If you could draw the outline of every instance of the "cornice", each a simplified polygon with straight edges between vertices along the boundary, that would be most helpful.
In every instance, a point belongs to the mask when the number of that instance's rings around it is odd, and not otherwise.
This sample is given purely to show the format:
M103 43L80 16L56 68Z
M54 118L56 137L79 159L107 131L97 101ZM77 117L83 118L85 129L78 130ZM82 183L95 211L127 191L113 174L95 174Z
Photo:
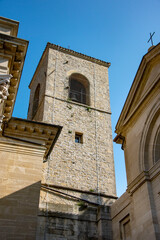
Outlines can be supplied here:
M16 37L18 32L19 22L14 20L2 17L0 17L0 25L4 28L10 29L11 31L11 35Z
M120 134L122 130L123 125L127 125L125 124L128 123L129 120L137 110L138 109L134 109L129 116L126 117L127 114L130 108L136 92L139 86L139 84L148 66L150 66L151 67L154 63L154 58L156 59L157 57L160 53L160 43L159 43L148 52L143 57L140 64L133 82L131 87L124 105L117 123L116 125L115 132L118 134ZM155 85L156 83L157 85L158 81L153 81L153 86L150 87L143 98L139 104L139 105L143 105L142 104L147 97L151 92Z
M28 41L11 36L6 35L4 34L0 34L0 56L5 59L8 59L9 63L9 72L12 76L11 80L10 81L10 85L8 90L9 94L6 100L5 99L4 114L4 121L8 121L11 118L15 101L22 71L26 54L28 45Z
M141 172L128 186L127 188L127 192L131 195L144 184L144 183L148 181L152 181L154 179L159 175L160 175L160 161L158 161L158 162L154 164L154 165L150 170Z
M48 156L52 150L54 145L55 144L60 133L62 128L61 126L44 123L43 123L32 121L16 118L11 118L8 122L4 124L2 136L14 140L24 142L27 144L32 144L45 147L46 151L45 149L44 159L47 159Z
M135 113L139 111L138 110L143 107L142 105L150 100L150 99L153 94L150 93L153 92L153 93L157 90L158 90L160 86L160 80L159 82L160 77L160 73L155 77L157 78L153 79L153 82L149 88L145 93L143 97L140 100L135 108L127 117L124 121L124 125L126 125ZM149 96L150 94L150 98ZM148 97L148 101L147 99ZM157 89L156 88L157 86Z

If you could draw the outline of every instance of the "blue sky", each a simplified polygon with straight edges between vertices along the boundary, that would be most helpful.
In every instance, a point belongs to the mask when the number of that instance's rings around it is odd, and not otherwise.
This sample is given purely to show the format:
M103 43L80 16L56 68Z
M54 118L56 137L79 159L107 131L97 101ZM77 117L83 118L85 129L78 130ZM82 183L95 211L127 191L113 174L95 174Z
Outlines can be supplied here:
M112 116L113 139L115 135L114 129L133 80L141 60L143 56L147 51L151 43L147 43L150 32L155 32L153 40L155 45L158 44L160 37L160 0L120 0L55 0L0 0L0 15L20 22L18 37L29 40L29 46L22 75L21 81L14 111L14 116L23 118L27 118L27 113L29 98L29 91L28 86L47 42L50 42L85 54L111 63L109 70L110 92ZM114 153L117 188L117 195L120 196L126 189L127 184L126 182L124 158L123 152L120 147L120 145L114 144Z

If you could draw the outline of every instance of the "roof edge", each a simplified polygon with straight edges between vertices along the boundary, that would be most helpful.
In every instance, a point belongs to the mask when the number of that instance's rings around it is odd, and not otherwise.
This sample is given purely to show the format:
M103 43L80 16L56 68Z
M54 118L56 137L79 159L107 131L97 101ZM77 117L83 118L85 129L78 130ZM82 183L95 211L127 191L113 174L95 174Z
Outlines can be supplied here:
M111 64L110 62L106 62L102 60L86 55L75 51L67 48L62 47L58 45L53 44L49 42L47 44L49 47L54 49L68 54L74 56L90 61L100 65L102 65L109 68Z
M31 89L31 85L33 80L35 76L42 61L42 60L44 57L49 47L48 46L48 42L44 50L38 63L35 71L34 72L33 76L28 86L29 88L30 89Z
M58 45L53 44L49 42L46 45L46 46L42 54L35 71L28 87L31 88L31 85L34 78L41 63L41 62L45 55L48 49L51 48L61 52L66 53L70 55L78 57L94 63L104 66L109 68L111 64L110 62L106 62L89 56L81 53L77 52L76 51L65 48Z
M136 87L135 85L138 77L142 78L141 77L140 72L142 72L142 74L145 70L147 65L155 55L158 55L154 52L157 50L155 49L160 47L160 43L159 43L156 45L151 49L144 55L143 56L141 60L138 68L133 81L129 90L128 94L126 98L122 109L116 125L115 128L115 133L120 134L120 128L121 122L123 119L125 111L127 106L130 105L131 100L130 97L131 99L131 94L133 90L134 87Z

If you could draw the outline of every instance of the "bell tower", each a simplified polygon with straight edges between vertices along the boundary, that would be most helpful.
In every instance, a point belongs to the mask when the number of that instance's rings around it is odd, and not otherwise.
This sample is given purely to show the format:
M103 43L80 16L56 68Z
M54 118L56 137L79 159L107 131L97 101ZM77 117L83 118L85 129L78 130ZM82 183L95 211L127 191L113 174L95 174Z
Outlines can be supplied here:
M113 153L112 140L111 116L109 92L108 71L110 63L99 60L53 44L48 43L44 51L32 80L29 86L31 90L28 117L30 119L63 126L63 129L55 146L49 157L44 164L44 172L43 187L50 187L54 190L76 197L102 205L108 205L112 203L116 197L115 179ZM46 199L46 193L42 192L41 199L40 208L55 212L78 214L78 209L76 204L70 200L67 200L59 196L48 194Z

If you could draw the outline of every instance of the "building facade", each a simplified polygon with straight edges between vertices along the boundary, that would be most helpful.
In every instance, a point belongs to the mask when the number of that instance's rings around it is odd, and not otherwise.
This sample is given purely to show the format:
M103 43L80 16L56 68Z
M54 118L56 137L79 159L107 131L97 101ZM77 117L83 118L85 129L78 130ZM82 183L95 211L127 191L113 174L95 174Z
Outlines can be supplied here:
M17 35L19 23L16 21L0 17L0 239L6 240L13 239L28 239L32 240L36 238L37 220L42 174L42 166L44 161L53 147L61 131L61 127L48 124L30 121L24 119L14 118L12 116L14 105L22 71L28 45L28 41L18 38Z
M116 131L117 135L114 141L121 144L124 150L126 167L127 179L128 186L126 192L112 205L111 209L113 233L113 239L125 239L130 240L143 239L148 240L153 239L157 240L160 239L160 159L160 44L159 44L150 48L147 54L143 57L134 80L127 98L116 127Z
M54 239L59 240L124 240L151 239L156 240L160 239L160 108L160 44L150 48L148 52L142 59L116 127L117 135L113 141L121 145L124 150L128 185L127 190L117 201L116 195L111 128L108 74L109 63L48 43L44 51L29 87L31 90L28 114L28 119L13 118L12 114L27 49L28 41L17 38L18 27L19 23L12 20L0 17L0 183L1 187L0 196L0 239L7 240L15 239L44 240Z

